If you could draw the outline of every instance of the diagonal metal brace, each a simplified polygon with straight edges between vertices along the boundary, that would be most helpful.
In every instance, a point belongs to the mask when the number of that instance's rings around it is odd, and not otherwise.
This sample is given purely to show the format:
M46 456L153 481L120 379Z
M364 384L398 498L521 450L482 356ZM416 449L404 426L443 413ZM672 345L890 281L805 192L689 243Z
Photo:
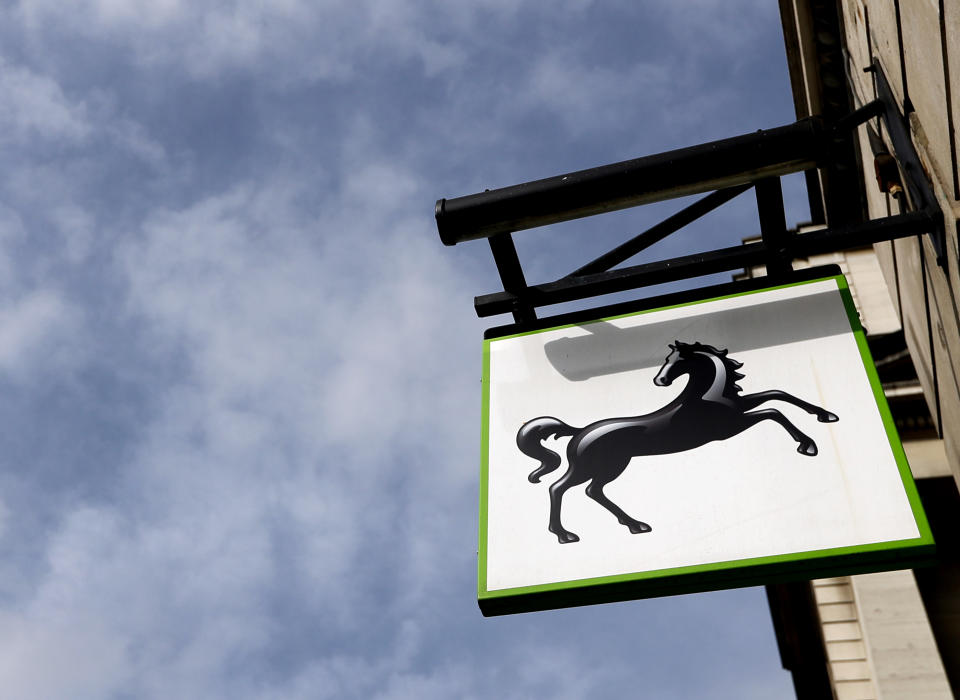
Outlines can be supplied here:
M513 296L510 309L517 323L528 323L537 319L534 308L525 301L527 286L511 233L499 233L487 239L492 253L505 291Z
M575 277L606 271L630 258L683 227L701 217L749 189L751 185L747 184L719 190L708 195L620 245L603 255L580 267L568 276Z

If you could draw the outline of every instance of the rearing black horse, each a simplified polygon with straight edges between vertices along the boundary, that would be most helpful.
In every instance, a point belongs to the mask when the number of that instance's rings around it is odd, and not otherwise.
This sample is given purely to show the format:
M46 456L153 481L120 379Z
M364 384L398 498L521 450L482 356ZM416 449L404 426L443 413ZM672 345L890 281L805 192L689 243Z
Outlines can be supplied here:
M836 422L838 416L778 389L743 395L736 381L745 376L736 371L744 365L727 356L728 351L697 342L690 344L677 341L669 346L671 351L653 381L658 386L668 386L679 376L687 374L689 379L681 394L664 407L646 415L604 419L582 428L572 427L553 417L545 416L532 419L519 429L516 440L519 449L525 454L540 461L540 465L528 475L529 482L538 483L541 476L557 469L561 463L560 455L541 444L548 437L573 436L566 447L568 468L561 478L550 486L550 506L549 531L556 534L560 543L576 542L580 538L561 525L562 495L570 488L588 481L586 494L608 510L633 533L650 532L650 526L629 516L603 493L603 488L622 474L633 457L683 452L714 441L725 440L765 420L778 422L798 444L797 451L806 456L816 456L818 452L815 442L796 427L778 410L771 408L751 410L768 401L778 400L793 404L816 416L819 422Z

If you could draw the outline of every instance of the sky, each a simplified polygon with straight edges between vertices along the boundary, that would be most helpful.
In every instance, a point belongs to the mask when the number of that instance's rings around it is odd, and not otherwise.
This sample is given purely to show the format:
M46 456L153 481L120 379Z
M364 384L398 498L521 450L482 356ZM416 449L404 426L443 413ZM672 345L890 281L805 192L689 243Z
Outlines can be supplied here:
M11 699L229 698L233 700L501 698L793 698L790 676L781 669L763 589L756 588L485 619L475 605L482 329L510 319L476 319L472 296L498 290L496 271L485 242L443 247L433 219L434 201L790 123L794 118L776 3L759 0L626 1L236 0L11 0L0 5L0 562L0 688ZM516 234L529 282L548 282L683 205L671 202ZM647 260L731 244L758 232L754 201L746 194L651 251ZM795 224L806 216L797 179L786 179L788 219Z

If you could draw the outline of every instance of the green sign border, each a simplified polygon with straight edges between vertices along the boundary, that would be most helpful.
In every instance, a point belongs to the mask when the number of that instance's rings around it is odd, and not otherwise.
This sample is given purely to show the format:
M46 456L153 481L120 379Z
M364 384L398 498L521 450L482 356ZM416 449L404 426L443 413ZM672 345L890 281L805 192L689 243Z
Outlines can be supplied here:
M822 277L706 298L584 321L517 333L484 340L483 347L480 515L478 562L478 605L485 616L549 609L747 586L790 580L816 578L910 568L930 560L936 546L892 417L845 277L840 273ZM920 535L916 538L727 561L489 591L486 589L490 382L490 344L499 340L627 317L830 280L836 281L859 350Z

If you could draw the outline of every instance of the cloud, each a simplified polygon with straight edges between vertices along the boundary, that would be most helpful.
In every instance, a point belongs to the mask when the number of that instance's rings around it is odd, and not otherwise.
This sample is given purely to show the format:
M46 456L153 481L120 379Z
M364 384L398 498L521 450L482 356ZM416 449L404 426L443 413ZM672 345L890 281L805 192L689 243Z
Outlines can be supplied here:
M0 109L0 139L7 141L13 138L51 140L72 144L82 143L91 132L85 107L68 99L55 80L21 66L12 65L0 58L0 88L7 97Z
M145 133L143 126L127 117L117 114L116 102L105 91L94 91L79 99L69 95L55 77L6 61L0 56L0 87L10 98L0 109L0 137L6 144L36 149L39 145L54 146L69 149L74 153L95 138L126 151L147 162L157 165L164 160L164 149Z
M36 291L22 298L0 306L0 371L11 373L24 370L28 363L50 363L50 354L55 351L50 345L68 336L75 321L71 316L68 304L52 291Z
M538 57L530 67L527 86L521 91L521 99L529 110L549 110L560 118L568 131L599 130L612 127L622 120L615 105L623 103L626 91L642 94L649 104L663 104L676 77L673 72L654 62L640 62L624 70L602 65L591 65L585 56L562 49L548 52Z
M306 618L323 626L322 638L348 633L358 624L357 613L380 585L375 578L352 581L368 557L379 557L414 596L397 613L430 593L420 585L427 570L440 571L439 553L422 538L402 539L418 521L437 527L435 512L419 515L417 499L440 486L437 497L461 501L474 477L474 459L460 456L464 432L448 420L472 400L456 353L437 363L436 344L475 347L467 333L450 345L449 302L436 293L458 287L437 248L415 238L423 225L403 211L412 205L406 196L358 223L383 234L363 239L346 226L357 191L369 192L398 177L415 189L417 178L386 163L361 170L343 186L317 240L298 208L299 188L280 181L269 187L245 185L182 210L160 210L146 220L142 235L120 246L116 262L130 284L124 313L151 320L146 328L155 352L186 359L186 372L174 386L154 386L160 409L124 478L119 546L97 559L102 569L124 560L104 585L150 591L151 607L165 609L186 637L178 643L160 629L134 626L121 636L125 646L141 646L147 628L159 643L174 644L178 656L166 663L177 678L182 664L209 663L204 675L226 674L231 653L265 653L276 621L263 620L262 599L293 595ZM250 621L223 638L228 613ZM84 570L62 579L88 583L97 578ZM391 540L396 554L380 551ZM394 484L413 482L391 494ZM399 553L417 550L408 560Z
M418 60L429 75L460 64L464 56L453 41L439 39L428 30L435 17L453 16L461 25L480 12L509 12L508 4L495 1L450 8L447 3L390 2L382 0L305 2L301 0L287 0L266 4L250 0L216 3L185 3L174 0L154 3L144 8L110 0L76 0L64 3L45 0L20 0L15 17L35 36L56 32L82 35L95 40L105 40L127 52L143 67L171 67L182 70L198 79L211 79L225 72L256 69L271 73L285 86L316 80L343 80L355 77L354 64L368 55L372 46L392 60Z
M12 697L27 698L56 698L69 697L81 700L108 697L117 689L118 673L122 677L124 650L104 629L102 621L92 616L75 615L64 619L44 619L42 615L4 612L0 616L5 632L0 641L0 653L4 661L0 665L0 675L4 680L5 691Z

